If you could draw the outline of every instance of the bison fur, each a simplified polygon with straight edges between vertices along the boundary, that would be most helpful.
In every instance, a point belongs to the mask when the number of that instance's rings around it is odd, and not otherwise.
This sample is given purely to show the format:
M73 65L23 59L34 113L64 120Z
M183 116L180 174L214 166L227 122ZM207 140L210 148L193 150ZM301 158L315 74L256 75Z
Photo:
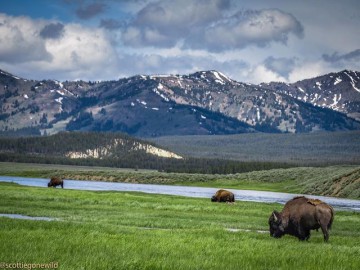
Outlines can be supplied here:
M63 189L64 183L64 182L61 178L57 177L52 177L50 180L49 184L48 182L48 187L53 187L55 188L57 186L61 186Z
M294 198L286 203L282 211L281 212L273 211L269 218L270 235L275 238L279 238L286 234L288 234L296 237L300 240L308 240L310 237L310 231L313 230L321 229L324 236L324 241L328 242L329 236L329 231L331 228L334 218L334 212L333 208L324 202L316 199L316 200L309 199L303 196L299 196Z
M220 189L212 196L211 201L214 202L227 202L231 203L235 202L235 198L233 193L229 191L221 189Z

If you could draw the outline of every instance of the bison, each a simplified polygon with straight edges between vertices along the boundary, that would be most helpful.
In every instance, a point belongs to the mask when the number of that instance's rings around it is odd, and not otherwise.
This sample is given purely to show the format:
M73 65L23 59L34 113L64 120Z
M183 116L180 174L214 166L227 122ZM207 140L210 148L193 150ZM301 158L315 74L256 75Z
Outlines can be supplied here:
M50 180L49 184L48 182L48 187L52 187L56 188L55 187L60 185L63 189L64 182L61 178L57 177L52 177Z
M221 189L217 191L213 197L212 195L211 201L214 202L231 202L229 203L235 202L234 194L232 192L225 190Z
M286 234L288 234L296 237L300 240L308 240L310 237L310 230L321 228L324 236L324 241L327 242L329 238L329 231L332 225L334 217L334 211L332 207L325 203L317 199L310 199L303 196L299 196L294 198L286 203L283 209L279 214L275 209L269 218L270 236L277 238L279 238Z

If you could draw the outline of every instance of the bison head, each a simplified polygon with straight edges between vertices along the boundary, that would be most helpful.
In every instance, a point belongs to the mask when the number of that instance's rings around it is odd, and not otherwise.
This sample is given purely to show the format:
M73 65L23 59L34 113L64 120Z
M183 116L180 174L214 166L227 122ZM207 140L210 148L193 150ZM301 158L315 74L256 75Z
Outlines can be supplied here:
M278 238L282 237L285 233L285 229L283 224L281 214L275 210L274 210L270 217L269 218L270 236L277 238Z
M217 197L216 196L212 196L211 200L212 202L216 202L217 201Z

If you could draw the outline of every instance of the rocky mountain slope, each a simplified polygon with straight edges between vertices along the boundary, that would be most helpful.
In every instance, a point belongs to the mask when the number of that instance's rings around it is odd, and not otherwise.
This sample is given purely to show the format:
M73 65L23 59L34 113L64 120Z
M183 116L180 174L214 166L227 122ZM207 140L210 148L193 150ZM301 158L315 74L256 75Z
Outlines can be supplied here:
M290 84L272 82L268 84L261 84L261 87L268 89L275 90L276 92L285 94L312 105L331 109L340 112L345 113L346 115L359 121L360 119L360 72L348 70L345 70L338 73L332 73L314 78L305 80Z
M292 96L285 88L276 89L255 85L240 83L232 80L221 73L216 71L205 71L192 74L188 76L164 76L152 77L159 82L156 90L164 97L181 104L188 104L205 108L213 111L217 111L226 115L237 119L257 128L259 130L267 132L281 131L282 132L310 132L320 130L337 130L358 129L360 124L340 114L336 113L332 107L319 107Z
M100 131L120 131L143 137L153 137L169 135L187 135L234 134L260 131L269 132L311 132L321 130L335 131L360 129L360 123L354 119L360 111L359 106L360 93L356 89L360 88L358 81L359 75L347 71L325 75L321 80L317 78L289 85L277 83L254 85L237 82L216 71L204 71L186 75L171 75L137 76L112 81L96 82L72 81L61 82L53 80L34 81L20 78L0 70L0 128L3 134L56 133L63 130ZM339 89L326 90L325 85L331 85L340 87ZM321 103L325 98L328 103ZM313 97L318 97L317 103ZM325 83L328 77L329 83Z

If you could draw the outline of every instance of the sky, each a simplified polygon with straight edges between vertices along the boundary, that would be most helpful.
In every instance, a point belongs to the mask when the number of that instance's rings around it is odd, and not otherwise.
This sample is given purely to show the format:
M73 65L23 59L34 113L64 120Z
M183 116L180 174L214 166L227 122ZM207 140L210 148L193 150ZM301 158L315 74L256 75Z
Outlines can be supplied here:
M184 75L203 70L216 70L239 82L256 83L275 81L292 82L346 69L360 71L360 0L305 0L301 1L281 0L87 0L0 0L0 69L27 79L86 80L94 81L105 80L114 80L135 75L174 74Z

